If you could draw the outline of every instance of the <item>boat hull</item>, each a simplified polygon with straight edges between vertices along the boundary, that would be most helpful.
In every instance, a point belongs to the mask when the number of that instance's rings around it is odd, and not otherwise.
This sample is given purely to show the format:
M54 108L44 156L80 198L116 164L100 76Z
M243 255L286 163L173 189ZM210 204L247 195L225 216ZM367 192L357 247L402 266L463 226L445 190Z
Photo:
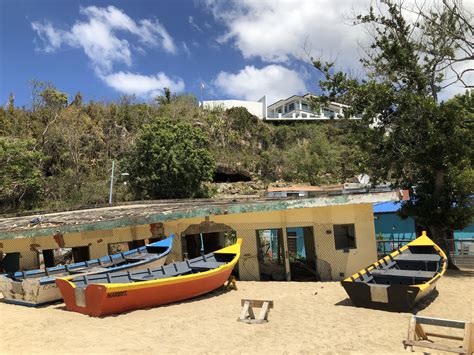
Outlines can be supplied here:
M436 286L433 282L429 287L422 290L418 286L392 285L386 288L386 297L380 297L375 301L373 296L375 292L370 289L375 287L368 284L351 282L353 283L344 283L342 284L346 292L349 296L353 304L358 307L370 308L398 312L408 312L414 308L421 300L429 296L435 290Z
M436 284L445 272L447 267L447 258L444 252L423 232L422 236L403 247L397 250L340 282L355 306L401 312L410 312L422 299L429 297L436 288Z
M16 281L10 278L0 275L0 289L4 297L3 302L11 304L21 305L31 307L37 307L63 300L59 289L55 281L59 278L67 276L67 275L58 276L50 279L47 283L42 283L40 279L28 279L20 281ZM166 256L146 264L147 267L159 267L165 264ZM128 268L126 270L135 270L142 269L144 265L142 264ZM91 275L95 273L87 273Z
M153 307L189 299L208 293L222 286L228 279L239 258L241 239L235 244L220 250L214 253L231 258L228 262L215 268L205 271L146 281L123 283L91 283L84 287L77 287L72 278L57 279L56 281L68 310L94 316L101 316L134 310Z
M172 248L173 238L173 234L170 237L137 249L133 249L123 253L111 255L85 262L58 266L47 269L39 269L22 272L18 272L12 275L0 275L0 292L3 296L3 302L7 303L33 307L40 306L61 300L61 294L55 282L57 278L68 277L73 274L77 276L85 275L102 274L118 271L129 270L137 270L146 267L159 267L163 265ZM131 259L127 263L127 257Z
M67 310L73 311L93 316L102 316L110 314L127 312L133 310L154 307L193 298L210 292L220 287L226 282L230 275L232 269L229 269L212 276L198 279L193 279L185 282L173 283L143 288L128 288L124 290L117 290L109 289L104 285L90 285L83 289L73 289L68 285L66 280L58 279L57 283L61 289ZM83 306L78 305L77 299L85 299ZM78 295L78 292L83 292L85 295Z

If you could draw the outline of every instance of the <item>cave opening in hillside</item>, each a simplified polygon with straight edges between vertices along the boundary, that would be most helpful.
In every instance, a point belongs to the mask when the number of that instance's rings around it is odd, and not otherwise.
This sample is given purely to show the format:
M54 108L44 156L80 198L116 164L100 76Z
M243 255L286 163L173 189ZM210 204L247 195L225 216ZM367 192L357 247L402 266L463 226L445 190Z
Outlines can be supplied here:
M218 183L222 183L243 182L247 182L251 181L251 177L241 173L235 172L228 172L216 171L213 178L213 182Z

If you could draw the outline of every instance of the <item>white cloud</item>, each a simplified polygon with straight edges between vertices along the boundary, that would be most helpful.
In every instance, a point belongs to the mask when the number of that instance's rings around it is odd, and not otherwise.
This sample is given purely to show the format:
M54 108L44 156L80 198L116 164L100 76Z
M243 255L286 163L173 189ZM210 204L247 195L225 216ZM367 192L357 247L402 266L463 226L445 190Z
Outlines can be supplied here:
M51 23L47 22L42 24L38 22L34 22L31 24L34 31L36 31L38 35L45 44L43 50L48 53L53 52L60 48L63 41L63 38L65 35L64 31L57 30L53 27Z
M207 4L215 18L223 22L227 27L227 31L217 39L221 42L232 42L246 59L256 57L266 62L287 62L294 57L298 58L306 56L306 51L311 51L314 56L321 54L328 58L334 59L337 57L339 63L345 66L350 66L357 64L358 40L362 40L366 37L361 27L349 27L347 18L354 13L354 0L335 1L331 0L301 0L297 2L285 1L263 0L257 1L251 0L233 1L232 3L208 0ZM357 6L365 5L359 1Z
M248 65L237 73L220 72L214 82L217 89L226 94L233 97L249 100L257 100L266 94L270 103L295 94L301 94L308 91L304 82L296 72L279 65L272 64L260 69Z
M173 80L161 72L153 76L149 76L120 71L114 73L114 65L121 64L132 66L132 48L142 55L146 54L144 47L159 48L170 54L176 54L177 48L173 39L159 21L146 19L135 21L119 9L112 6L104 7L89 6L80 9L80 13L85 16L86 20L78 21L68 30L57 29L49 22L32 22L31 26L44 43L43 51L52 53L64 46L69 46L75 48L81 48L89 59L95 72L106 84L120 92L127 94L135 94L139 96L147 96L156 94L165 87L169 87L173 92L180 92L185 88L182 79ZM139 45L131 46L128 40L120 36L124 33L131 34L138 40ZM183 51L188 52L189 48L183 43Z
M86 21L78 21L67 31L55 28L48 22L32 22L32 27L45 43L44 50L48 52L52 52L59 49L62 44L77 48L82 48L92 62L95 69L101 72L110 72L114 63L121 63L131 66L132 58L129 42L125 39L119 39L119 33L126 32L135 35L140 43L149 47L160 47L165 51L172 54L176 53L177 49L172 38L158 20L143 19L136 22L120 10L112 6L104 8L93 6L80 8L80 13L86 17Z
M195 22L193 16L189 16L188 18L188 22L192 28L193 28L199 32L203 32L202 28Z
M189 48L185 42L183 40L182 45L182 47L184 52L184 54L185 52L188 57L191 55L191 52Z
M164 88L169 88L174 93L179 93L183 91L185 86L184 82L179 78L175 80L172 79L162 72L155 75L144 75L120 71L107 75L100 75L101 78L107 85L120 92L129 95L136 95L140 97L146 97L150 98L162 94Z
M299 0L299 2L278 0L202 0L211 11L215 19L223 23L226 27L226 31L217 37L217 43L229 43L239 50L245 59L258 58L267 63L288 63L296 59L308 60L310 56L335 62L339 69L358 72L362 69L359 60L364 55L363 50L373 41L366 28L352 25L353 19L357 14L366 13L370 5L374 5L373 0ZM461 85L456 84L441 92L442 97L449 97L464 90ZM414 6L432 6L433 2L422 2L414 0L405 0L404 5L405 9ZM404 11L404 15L408 20L414 22L418 19L414 12ZM467 1L463 4L470 12L474 10L474 2ZM453 73L447 70L447 77L452 77ZM466 79L472 82L474 78L470 77ZM466 64L472 67L472 63Z

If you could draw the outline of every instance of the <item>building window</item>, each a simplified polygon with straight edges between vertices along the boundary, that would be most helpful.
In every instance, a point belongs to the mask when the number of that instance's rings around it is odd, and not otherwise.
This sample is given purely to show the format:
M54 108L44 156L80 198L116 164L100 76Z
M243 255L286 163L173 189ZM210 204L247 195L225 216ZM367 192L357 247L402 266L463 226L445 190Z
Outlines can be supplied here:
M302 110L304 110L309 111L309 107L307 103L302 103Z
M336 113L333 111L326 108L323 108L323 115L330 118L335 118Z
M292 103L288 105L288 112L293 111L295 109L295 105L296 104Z
M335 246L336 250L347 249L355 249L356 247L355 224L340 224L333 226L334 232Z

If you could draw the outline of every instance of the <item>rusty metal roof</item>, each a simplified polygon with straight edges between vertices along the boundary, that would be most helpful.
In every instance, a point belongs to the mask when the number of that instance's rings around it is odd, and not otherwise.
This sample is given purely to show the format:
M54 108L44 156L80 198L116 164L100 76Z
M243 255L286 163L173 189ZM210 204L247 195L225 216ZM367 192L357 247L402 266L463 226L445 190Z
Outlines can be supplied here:
M43 214L40 219L35 215L12 217L0 219L0 240L5 239L51 235L58 233L69 233L102 230L188 218L241 213L277 211L290 209L319 207L354 204L363 204L387 201L400 201L401 195L399 191L384 192L331 194L310 198L243 198L221 199L197 199L152 201L136 202L122 205ZM36 218L37 223L33 225L31 221Z

